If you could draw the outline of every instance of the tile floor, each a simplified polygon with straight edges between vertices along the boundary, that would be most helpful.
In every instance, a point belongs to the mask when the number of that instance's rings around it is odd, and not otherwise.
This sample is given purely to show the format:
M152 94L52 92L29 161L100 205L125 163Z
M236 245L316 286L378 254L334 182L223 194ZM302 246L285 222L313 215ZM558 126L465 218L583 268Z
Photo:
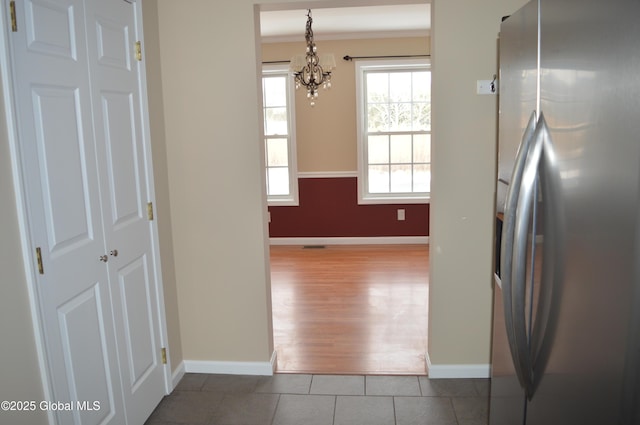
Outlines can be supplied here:
M354 376L293 374L279 374L269 377L194 374L186 374L172 394L164 398L144 425L427 425L486 425L488 421L488 403L489 379L457 379L431 380L425 376Z

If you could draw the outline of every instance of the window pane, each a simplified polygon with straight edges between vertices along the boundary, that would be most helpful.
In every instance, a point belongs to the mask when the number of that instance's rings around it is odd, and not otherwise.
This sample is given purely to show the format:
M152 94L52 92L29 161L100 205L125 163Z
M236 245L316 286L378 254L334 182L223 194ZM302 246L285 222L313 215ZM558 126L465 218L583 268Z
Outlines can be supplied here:
M391 136L391 152L390 163L412 163L412 135L397 135L395 136Z
M290 133L292 123L289 96L293 81L286 67L279 68L269 67L263 70L262 80L263 98L263 115L265 166L267 196L269 201L282 201L286 202L295 201L297 196L291 193L295 185L290 167L295 165L295 158L291 157L289 151L296 142Z
M368 107L368 116L367 120L369 132L383 131L387 131L389 127L389 108L388 104L369 104Z
M424 72L413 72L413 101L430 101L431 83L431 73L426 71Z
M368 162L371 164L387 164L389 161L389 136L368 136Z
M267 172L268 186L268 195L289 195L289 172L287 167L281 167L279 168L268 168Z
M367 103L386 103L389 101L388 94L389 86L388 88L389 81L389 77L387 73L377 73L373 72L366 74Z
M412 110L411 103L393 103L389 105L390 115L390 131L410 131L412 126Z
M407 192L412 192L412 178L411 165L391 165L391 192L397 193L402 192L409 193Z
M265 108L265 135L288 135L287 114L287 107L275 107L273 108Z
M371 68L364 70L364 87L366 94L364 98L366 115L366 131L363 141L366 145L367 184L369 193L383 195L422 192L428 192L430 188L430 159L431 139L429 134L417 134L431 131L431 72L423 68L419 70L391 63L387 69Z
M431 123L431 103L426 102L413 103L413 114L412 131L430 131Z
M395 72L389 74L390 90L390 100L393 102L410 102L412 94L412 72Z
M428 134L413 135L413 161L416 163L431 163L430 154L430 135Z
M275 77L267 77L263 78L264 107L272 107L276 106L281 107L286 105L286 77L280 76Z
M389 193L389 166L385 165L370 165L368 171L368 177L369 193Z
M414 181L414 192L430 192L431 168L431 164L420 164L414 166L414 173L413 177Z
M280 138L278 139L267 139L267 150L266 148L267 156L267 165L271 167L278 166L288 166L288 140L285 138Z

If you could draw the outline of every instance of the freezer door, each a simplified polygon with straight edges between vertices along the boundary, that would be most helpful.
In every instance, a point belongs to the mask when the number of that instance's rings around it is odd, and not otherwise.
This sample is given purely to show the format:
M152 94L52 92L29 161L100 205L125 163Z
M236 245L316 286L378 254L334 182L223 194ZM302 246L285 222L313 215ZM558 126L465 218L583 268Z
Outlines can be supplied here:
M525 401L524 391L520 386L514 367L505 330L505 321L501 286L496 282L494 294L494 318L491 389L490 410L490 425L519 425L524 423Z
M500 218L504 212L505 202L511 181L517 153L530 118L537 109L538 63L537 59L538 35L537 25L538 17L537 1L532 1L506 19L501 26L499 48L500 72L498 174L496 212ZM504 425L523 424L525 411L525 394L516 373L507 336L506 326L511 320L505 320L505 313L502 288L497 278L495 288L490 417L490 425ZM509 255L503 247L495 251L502 255ZM501 238L497 237L496 244L500 243ZM527 269L532 269L528 264Z
M554 311L546 329L548 343L536 372L539 385L527 408L527 425L568 425L637 424L623 417L622 408L625 397L625 367L629 367L628 346L634 289L637 279L634 271L638 209L640 145L640 27L637 23L640 12L638 1L616 0L605 2L593 0L541 0L541 64L540 109L546 118L551 133L551 143L545 149L543 173L553 170L561 177L547 180L553 184L555 199L546 206L548 218L556 226L557 238L552 242L545 240L545 250L552 248L560 259L563 278L553 292Z
M503 213L507 192L514 166L514 162L519 144L530 117L534 111L538 113L538 62L537 57L538 39L537 22L538 12L537 1L532 1L506 19L501 26L499 46L499 59L500 63L499 80L499 136L498 159L497 213Z

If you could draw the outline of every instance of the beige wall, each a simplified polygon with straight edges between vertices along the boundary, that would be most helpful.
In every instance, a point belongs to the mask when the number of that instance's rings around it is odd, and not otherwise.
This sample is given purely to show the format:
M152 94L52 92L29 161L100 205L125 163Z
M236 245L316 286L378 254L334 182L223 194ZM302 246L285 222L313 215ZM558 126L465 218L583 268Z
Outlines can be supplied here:
M162 91L162 76L160 64L160 54L157 1L153 0L143 0L144 33L144 47L147 75L148 99L150 122L150 134L154 170L155 202L155 216L158 226L161 257L167 330L168 338L169 357L172 371L178 367L183 359L178 307L174 255L168 180L166 142L164 124L164 101Z
M431 262L429 321L429 353L432 364L488 364L490 360L490 345L492 302L492 244L494 224L494 198L496 155L497 98L493 96L479 96L475 94L476 80L492 78L497 72L497 37L502 16L510 14L524 4L525 0L494 0L481 2L470 0L435 0L432 11L434 20L432 32L433 64L432 77L433 121L431 216L430 236Z
M298 172L357 171L356 87L355 70L355 62L342 60L345 55L356 56L401 55L429 55L430 42L428 37L406 38L373 39L363 40L316 40L319 54L334 53L336 60L336 67L332 74L332 88L328 90L321 89L315 106L311 107L306 97L306 89L298 89L296 95L296 131L298 168ZM268 43L262 44L262 61L288 60L295 55L305 53L304 18L301 22L301 42Z
M171 210L181 338L184 358L190 360L268 362L273 350L270 308L269 274L266 262L267 250L266 204L258 126L258 84L253 4L249 1L220 1L196 0L184 1L158 0L160 49Z

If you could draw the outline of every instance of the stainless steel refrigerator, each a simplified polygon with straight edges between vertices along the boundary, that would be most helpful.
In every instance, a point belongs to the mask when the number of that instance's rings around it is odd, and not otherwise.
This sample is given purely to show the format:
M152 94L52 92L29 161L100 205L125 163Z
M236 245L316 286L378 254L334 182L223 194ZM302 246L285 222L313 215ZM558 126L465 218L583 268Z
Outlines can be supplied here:
M640 425L640 7L640 0L534 0L502 21L499 39L500 59L499 90L499 164L497 190L497 252L490 413L490 425Z

